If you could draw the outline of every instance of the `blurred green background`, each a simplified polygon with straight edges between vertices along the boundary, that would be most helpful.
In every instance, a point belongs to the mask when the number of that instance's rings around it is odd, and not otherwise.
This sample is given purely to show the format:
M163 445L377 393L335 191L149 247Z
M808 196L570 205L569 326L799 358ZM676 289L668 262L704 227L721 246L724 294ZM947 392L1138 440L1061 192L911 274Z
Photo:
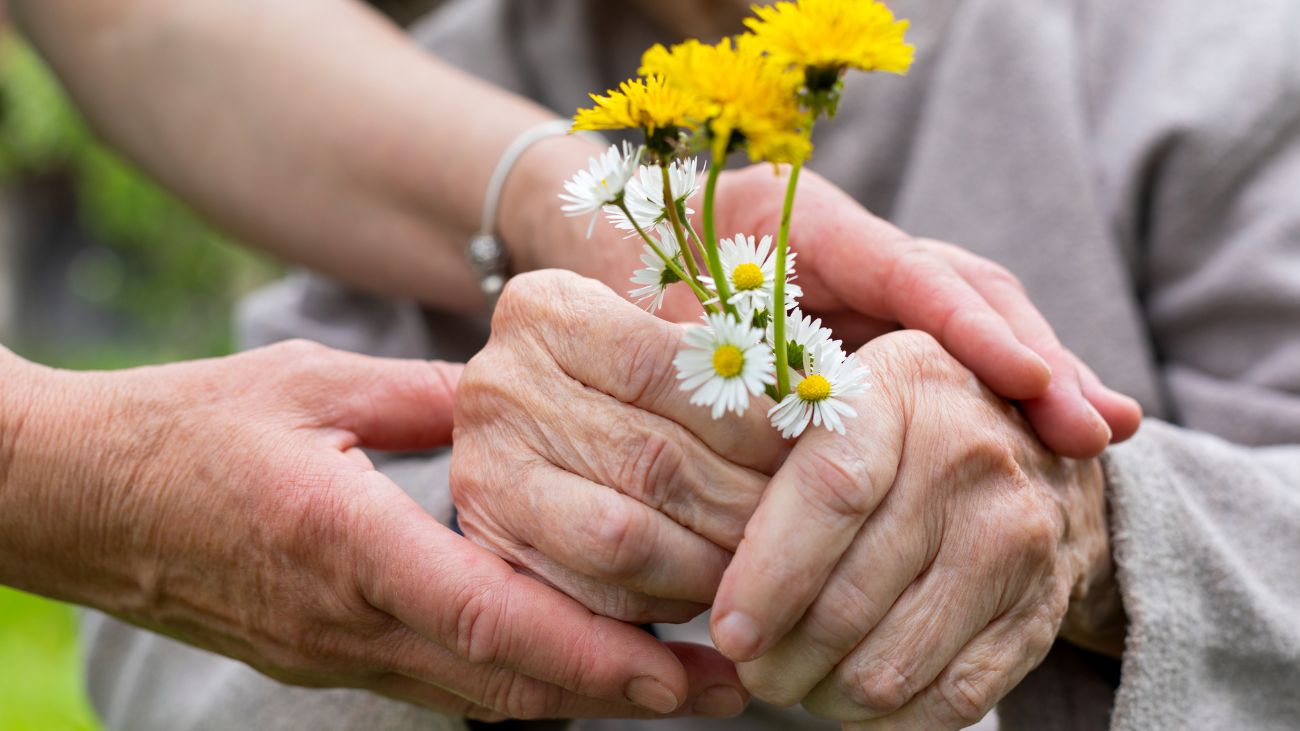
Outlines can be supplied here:
M231 351L231 310L238 296L277 274L275 266L230 244L95 141L69 105L55 78L28 47L11 34L0 37L0 251L0 288L5 296L0 321L0 343L33 360L64 368L103 369L222 354ZM43 731L99 728L82 690L74 611L70 607L0 587L0 731Z

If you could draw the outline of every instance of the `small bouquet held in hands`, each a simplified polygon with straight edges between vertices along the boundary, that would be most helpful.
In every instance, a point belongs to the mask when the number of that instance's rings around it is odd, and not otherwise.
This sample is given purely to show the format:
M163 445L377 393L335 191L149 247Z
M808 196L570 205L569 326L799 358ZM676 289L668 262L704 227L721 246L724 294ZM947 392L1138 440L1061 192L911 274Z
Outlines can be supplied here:
M705 324L689 329L675 363L683 390L693 391L690 402L711 407L715 420L732 411L743 415L752 397L765 392L778 403L768 412L773 426L787 438L798 436L811 424L844 433L844 420L857 414L843 399L868 389L868 373L819 320L801 313L789 237L792 208L801 168L813 151L811 136L816 121L835 117L848 69L905 73L912 63L914 48L903 40L908 25L877 0L795 0L754 7L745 34L710 45L691 40L668 48L658 44L644 53L638 77L592 99L596 106L577 111L572 130L640 129L644 144L611 147L565 184L562 211L571 216L591 215L593 222L602 210L614 225L644 242L643 267L633 275L630 296L653 312L661 306L665 290L678 284L688 287L703 305ZM729 154L743 149L753 161L789 167L788 185L775 246L770 234L717 238L714 203L720 172ZM698 188L696 152L709 151L713 162L705 177L701 232L694 229L687 204Z

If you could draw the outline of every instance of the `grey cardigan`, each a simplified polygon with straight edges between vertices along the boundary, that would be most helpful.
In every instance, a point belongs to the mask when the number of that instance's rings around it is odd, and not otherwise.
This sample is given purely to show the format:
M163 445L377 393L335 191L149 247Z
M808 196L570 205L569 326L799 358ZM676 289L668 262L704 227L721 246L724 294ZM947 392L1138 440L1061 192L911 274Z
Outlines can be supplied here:
M1300 727L1300 157L1300 2L1207 3L1202 0L1039 0L894 0L895 10L912 21L919 62L908 78L853 76L841 116L822 131L812 166L873 210L916 234L952 241L1004 264L1019 276L1064 341L1110 384L1139 398L1150 416L1138 437L1106 452L1114 548L1129 626L1126 653L1119 663L1061 644L998 709L1003 729L1143 730L1188 728L1289 729ZM93 615L87 620L89 690L110 727L128 729L460 729L462 722L349 690L315 691L282 687L245 667ZM463 0L451 3L417 31L421 40L451 61L566 114L635 69L637 55L658 33L623 4L588 0ZM298 335L373 354L466 358L483 342L482 323L449 320L406 303L367 297L302 274L260 295L245 307L243 323L248 345ZM393 460L386 468L436 515L448 515L445 457ZM836 728L802 714L756 706L735 722L588 723L585 728Z

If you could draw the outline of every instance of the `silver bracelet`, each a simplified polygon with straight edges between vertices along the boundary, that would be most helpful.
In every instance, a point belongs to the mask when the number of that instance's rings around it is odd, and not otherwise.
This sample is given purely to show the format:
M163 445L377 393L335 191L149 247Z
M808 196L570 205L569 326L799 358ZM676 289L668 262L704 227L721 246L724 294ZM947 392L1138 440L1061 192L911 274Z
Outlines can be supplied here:
M467 255L470 266L479 276L481 289L488 303L489 312L493 309L509 277L510 269L509 253L496 234L496 217L502 191L509 174L521 156L534 144L545 139L569 133L571 121L563 119L556 119L540 123L521 132L504 151L488 183L479 233L472 237L468 246Z

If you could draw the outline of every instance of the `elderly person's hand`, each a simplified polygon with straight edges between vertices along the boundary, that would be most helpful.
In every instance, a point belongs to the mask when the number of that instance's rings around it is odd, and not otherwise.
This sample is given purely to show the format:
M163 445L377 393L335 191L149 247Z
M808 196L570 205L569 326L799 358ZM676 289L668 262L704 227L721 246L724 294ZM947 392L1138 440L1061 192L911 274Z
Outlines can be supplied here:
M1076 461L1052 455L1029 431L1017 411L987 390L931 337L914 331L881 336L858 351L860 360L872 370L875 388L852 401L860 416L848 421L846 437L817 429L801 438L767 489L719 589L712 619L715 640L723 653L740 662L741 679L756 696L784 705L801 701L811 712L849 722L845 728L936 729L963 727L979 719L1047 654L1069 609L1073 610L1070 634L1091 647L1114 650L1124 631L1114 583L1106 526L1103 474L1096 459Z
M804 171L795 201L790 249L798 254L796 270L804 293L802 309L819 317L852 347L900 326L928 332L997 394L1020 402L1023 413L1046 444L1060 454L1081 458L1096 456L1110 443L1131 437L1139 425L1142 411L1134 400L1109 389L1058 340L1017 279L1003 267L951 244L912 237L866 210L851 197L811 171ZM523 268L560 267L591 276L624 293L640 249L611 226L598 226L595 240L587 241L587 219L556 219L553 200L536 188L528 192L542 202L517 207L531 211L531 241L519 255ZM717 233L775 234L779 227L787 179L765 164L723 172L718 188ZM669 289L659 316L675 321L694 321L700 305L685 286ZM539 206L552 213L549 219L534 210ZM556 246L554 241L575 241L574 246Z
M683 621L705 610L767 482L788 449L757 402L742 416L715 421L680 390L673 363L685 328L647 315L598 282L558 270L516 276L500 299L489 345L466 365L457 399L452 488L464 534L527 571L544 578L598 613L630 621Z
M0 582L91 606L245 663L290 684L363 688L443 712L475 718L653 715L697 706L701 693L720 686L725 697L738 699L734 667L711 651L692 646L667 647L639 629L593 613L445 528L374 468L358 448L425 449L449 442L453 399L459 365L366 358L303 343L288 343L222 359L110 373L68 373L32 366L0 348Z

